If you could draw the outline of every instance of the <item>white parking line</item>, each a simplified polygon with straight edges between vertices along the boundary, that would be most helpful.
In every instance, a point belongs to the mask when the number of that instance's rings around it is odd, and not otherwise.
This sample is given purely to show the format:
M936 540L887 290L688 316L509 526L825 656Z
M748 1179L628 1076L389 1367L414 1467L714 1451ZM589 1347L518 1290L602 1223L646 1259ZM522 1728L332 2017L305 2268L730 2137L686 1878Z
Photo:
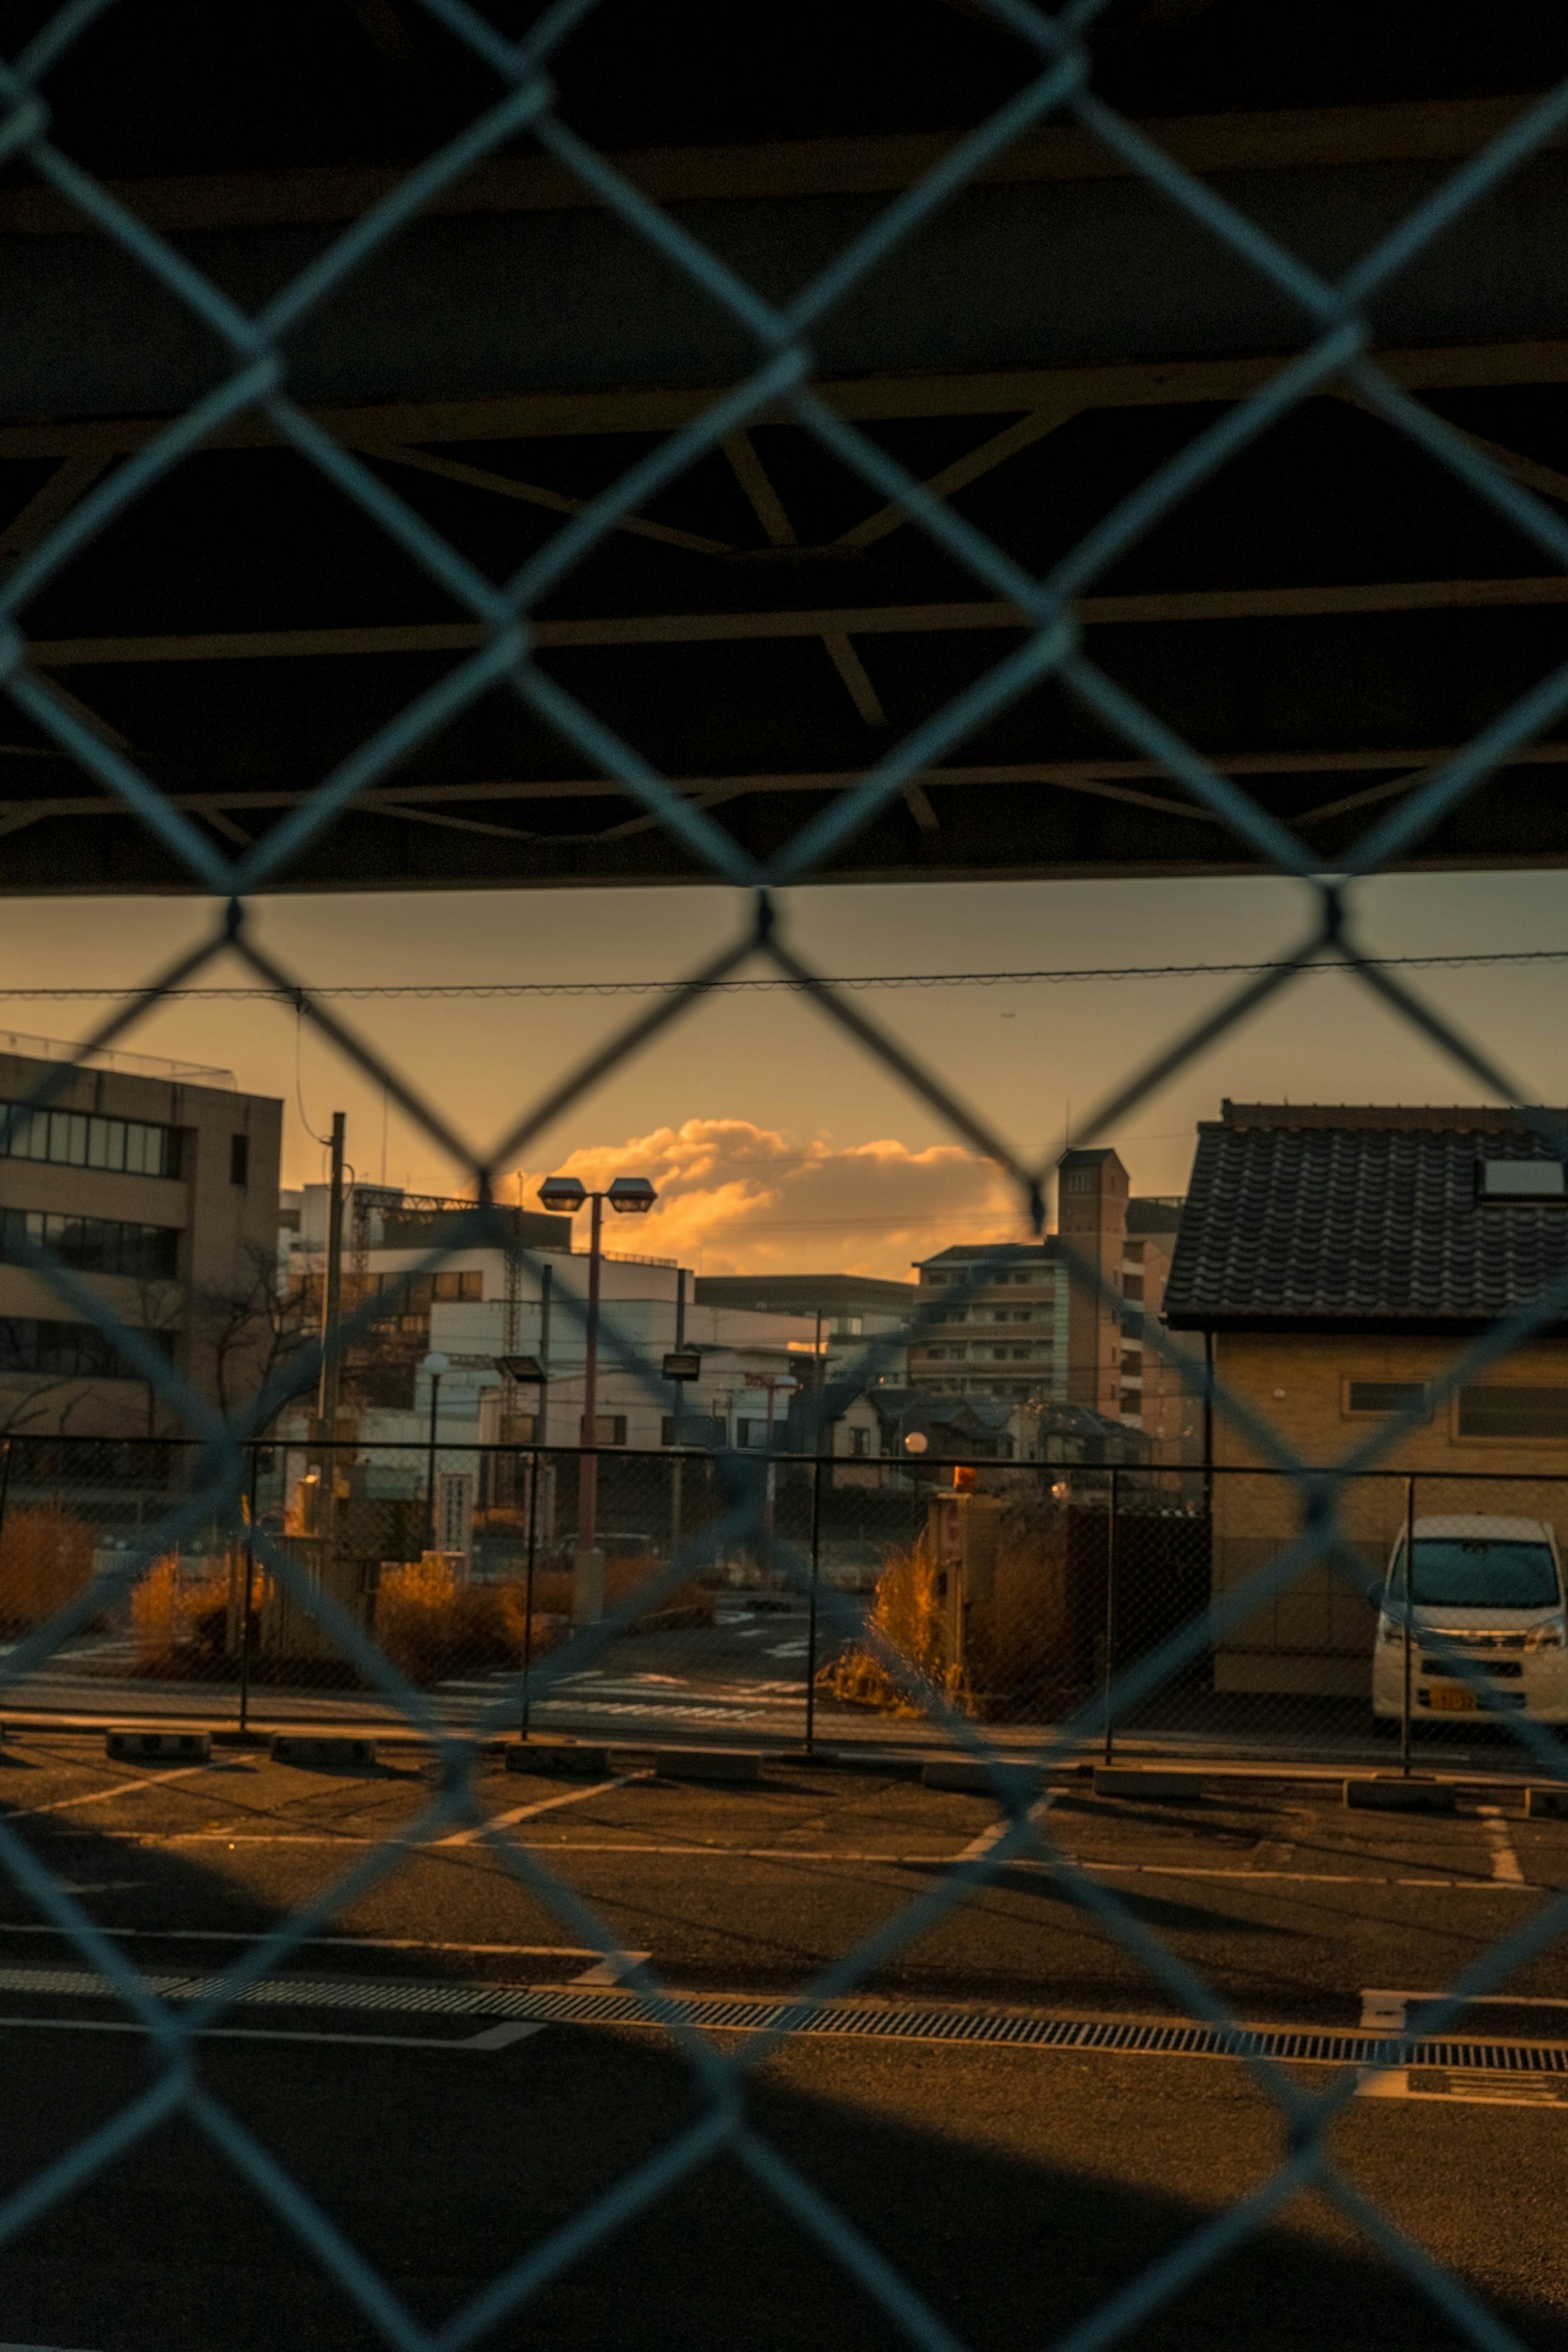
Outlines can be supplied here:
M650 1777L647 1772L623 1774L598 1783L565 1790L552 1797L526 1804L434 1842L437 1849L468 1845L483 1839L491 1832L505 1830L522 1821L587 1800L629 1784L632 1780Z
M0 1814L0 1820L7 1822L110 1800L199 1774L249 1769L245 1766L225 1761L208 1762L171 1769L87 1793Z
M1522 1871L1500 1808L1495 1805L1478 1805L1477 1811L1490 1851L1492 1879L1513 1886L1524 1885Z

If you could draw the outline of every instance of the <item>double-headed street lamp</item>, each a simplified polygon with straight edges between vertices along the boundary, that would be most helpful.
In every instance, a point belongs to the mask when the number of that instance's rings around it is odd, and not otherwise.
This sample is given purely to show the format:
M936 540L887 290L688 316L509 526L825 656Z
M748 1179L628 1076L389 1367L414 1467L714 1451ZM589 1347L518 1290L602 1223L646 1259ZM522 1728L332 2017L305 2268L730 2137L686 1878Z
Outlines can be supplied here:
M650 1181L643 1177L618 1177L605 1190L588 1190L575 1176L549 1177L540 1187L540 1201L547 1211L574 1215L587 1202L592 1206L589 1255L584 1396L578 1482L578 1523L573 1588L573 1618L576 1622L594 1622L604 1615L604 1561L597 1549L597 1428L596 1392L603 1206L606 1199L614 1212L624 1214L647 1214L658 1197Z

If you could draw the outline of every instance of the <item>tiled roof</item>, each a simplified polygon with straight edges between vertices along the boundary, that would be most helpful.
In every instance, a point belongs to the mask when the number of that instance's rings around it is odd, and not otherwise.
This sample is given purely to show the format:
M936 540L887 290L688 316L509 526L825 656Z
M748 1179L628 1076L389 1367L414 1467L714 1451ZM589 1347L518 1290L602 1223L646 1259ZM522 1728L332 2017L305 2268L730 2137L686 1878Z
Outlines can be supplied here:
M1390 1326L1431 1328L1485 1323L1528 1301L1568 1265L1568 1207L1477 1200L1477 1160L1551 1157L1515 1114L1491 1110L1226 1105L1222 1121L1200 1125L1196 1155L1164 1298L1165 1318L1174 1328Z

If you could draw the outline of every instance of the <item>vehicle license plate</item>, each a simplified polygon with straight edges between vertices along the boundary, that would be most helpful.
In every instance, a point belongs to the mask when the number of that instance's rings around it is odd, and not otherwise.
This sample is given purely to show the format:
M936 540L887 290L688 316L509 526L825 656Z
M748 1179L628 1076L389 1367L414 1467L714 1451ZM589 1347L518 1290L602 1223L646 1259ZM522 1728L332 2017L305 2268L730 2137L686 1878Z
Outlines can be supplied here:
M1438 1711L1459 1712L1479 1711L1479 1702L1477 1694L1466 1687L1435 1687L1430 1692L1429 1704L1432 1709Z

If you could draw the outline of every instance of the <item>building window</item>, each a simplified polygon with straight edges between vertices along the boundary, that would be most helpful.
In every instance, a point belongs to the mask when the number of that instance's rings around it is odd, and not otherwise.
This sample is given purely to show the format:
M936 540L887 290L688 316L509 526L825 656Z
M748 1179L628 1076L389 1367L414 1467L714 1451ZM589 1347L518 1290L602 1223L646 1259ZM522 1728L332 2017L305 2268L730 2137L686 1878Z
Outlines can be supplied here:
M1123 1255L1126 1261L1133 1265L1141 1265L1144 1258L1145 1245L1142 1241L1128 1241L1124 1243Z
M1144 1364L1142 1349L1124 1349L1121 1355L1121 1367L1123 1375L1142 1376Z
M862 1458L869 1456L871 1450L871 1432L864 1427L855 1426L848 1431L850 1454L854 1457Z
M1080 1169L1068 1171L1062 1179L1062 1189L1068 1193L1086 1193L1095 1190L1095 1171L1091 1169Z
M1457 1434L1462 1437L1568 1440L1568 1387L1498 1386L1461 1387L1458 1395Z
M0 1262L22 1263L21 1241L50 1251L64 1264L79 1271L141 1278L172 1278L176 1275L179 1233L176 1229L49 1213L10 1208L0 1211Z
M601 1414L595 1416L595 1443L599 1445L624 1445L626 1442L626 1416Z
M231 1134L230 1149L229 1181L232 1185L245 1187L248 1184L249 1136L244 1133Z
M164 1126L58 1110L29 1111L15 1104L0 1104L0 1157L171 1178L179 1174L179 1130Z
M1121 1285L1123 1296L1131 1300L1142 1302L1144 1297L1144 1279L1142 1272L1123 1271Z
M140 1378L95 1325L25 1318L0 1318L0 1373L42 1374L56 1377ZM173 1332L143 1330L139 1336L172 1360L176 1347Z
M863 1336L863 1317L859 1315L842 1315L832 1318L829 1327L832 1336L841 1338Z
M1350 1414L1384 1415L1405 1409L1414 1404L1426 1405L1426 1391L1424 1383L1350 1380L1346 1381L1343 1410Z
M481 1270L447 1270L429 1277L420 1277L411 1286L410 1297L419 1301L422 1294L426 1304L431 1299L441 1302L483 1300L483 1275Z

